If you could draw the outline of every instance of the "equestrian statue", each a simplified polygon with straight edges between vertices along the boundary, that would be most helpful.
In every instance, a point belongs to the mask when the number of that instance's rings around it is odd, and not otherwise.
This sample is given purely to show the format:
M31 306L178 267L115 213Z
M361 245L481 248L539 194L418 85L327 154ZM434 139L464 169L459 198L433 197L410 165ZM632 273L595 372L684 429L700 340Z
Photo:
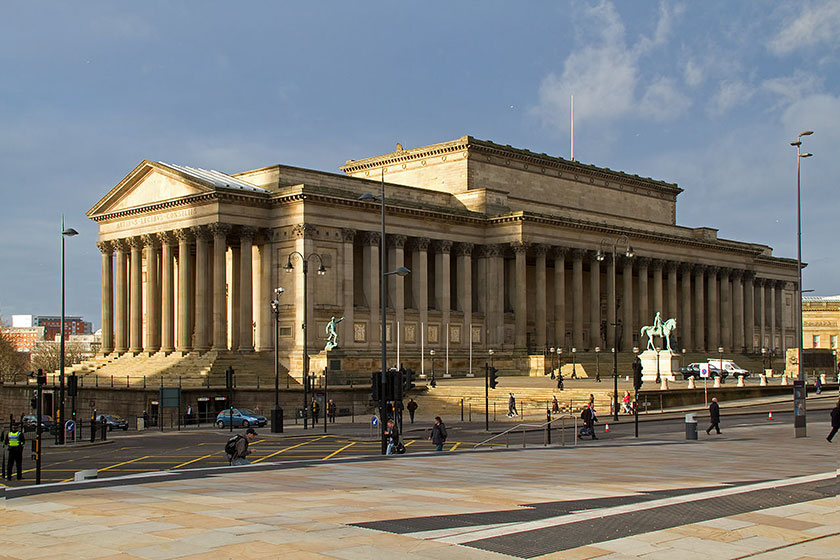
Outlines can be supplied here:
M677 322L675 318L670 318L663 322L661 318L660 312L656 312L653 325L649 326L643 326L640 330L640 338L647 336L648 340L647 345L647 350L657 350L653 342L654 337L660 337L664 340L667 350L673 352L671 345L671 334L675 332L677 326Z

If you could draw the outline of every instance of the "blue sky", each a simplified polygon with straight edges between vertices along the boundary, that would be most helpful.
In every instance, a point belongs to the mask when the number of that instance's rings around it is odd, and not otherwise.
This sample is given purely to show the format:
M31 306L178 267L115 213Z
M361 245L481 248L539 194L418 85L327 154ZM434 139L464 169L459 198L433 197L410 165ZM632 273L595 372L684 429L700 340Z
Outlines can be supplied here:
M391 151L397 141L411 148L468 135L569 158L569 94L575 94L575 157L579 161L677 183L686 191L678 198L678 224L719 228L721 237L770 244L776 255L796 258L796 156L789 144L801 130L815 130L803 147L815 157L802 161L802 198L804 286L819 295L840 294L836 225L840 135L840 2L795 2L564 2L310 2L19 2L6 4L0 30L0 315L59 312L59 223L61 212L82 235L67 241L67 312L100 323L100 255L95 246L96 228L84 213L144 158L234 172L281 163L336 172L345 161Z

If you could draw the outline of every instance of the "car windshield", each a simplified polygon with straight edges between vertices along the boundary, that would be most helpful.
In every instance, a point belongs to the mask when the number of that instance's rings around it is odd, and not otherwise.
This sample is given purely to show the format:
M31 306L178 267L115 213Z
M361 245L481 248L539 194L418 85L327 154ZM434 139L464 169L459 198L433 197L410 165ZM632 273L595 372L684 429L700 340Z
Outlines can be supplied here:
M246 416L257 416L257 414L252 411L248 409L240 408L242 409L238 409L241 415Z

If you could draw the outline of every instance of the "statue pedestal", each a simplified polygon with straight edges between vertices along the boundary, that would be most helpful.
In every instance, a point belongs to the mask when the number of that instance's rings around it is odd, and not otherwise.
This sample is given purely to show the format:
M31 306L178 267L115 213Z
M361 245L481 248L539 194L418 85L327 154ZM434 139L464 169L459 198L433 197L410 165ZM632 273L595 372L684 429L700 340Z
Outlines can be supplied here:
M658 352L651 350L647 350L639 355L640 360L643 368L642 373L643 381L655 382L658 370L660 379L667 379L671 381L677 380L675 376L679 371L679 355L669 350L662 350Z

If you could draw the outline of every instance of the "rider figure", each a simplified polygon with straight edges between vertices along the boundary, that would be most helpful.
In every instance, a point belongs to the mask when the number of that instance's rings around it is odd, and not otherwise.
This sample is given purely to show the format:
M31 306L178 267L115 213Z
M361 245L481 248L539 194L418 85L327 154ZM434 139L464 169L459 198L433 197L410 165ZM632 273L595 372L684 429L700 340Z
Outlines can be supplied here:
M653 323L653 332L657 335L662 336L662 324L661 315L659 311L657 311Z

